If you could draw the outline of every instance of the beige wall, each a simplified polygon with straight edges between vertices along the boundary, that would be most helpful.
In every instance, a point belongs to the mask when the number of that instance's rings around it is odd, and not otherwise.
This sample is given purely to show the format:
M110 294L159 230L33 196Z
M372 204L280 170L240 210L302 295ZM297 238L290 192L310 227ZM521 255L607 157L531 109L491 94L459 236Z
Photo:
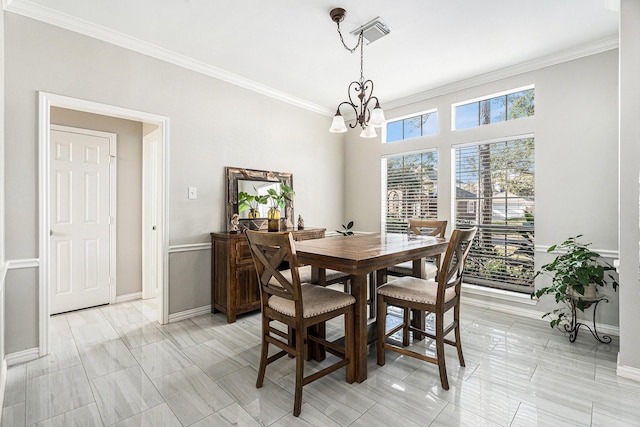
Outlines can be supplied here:
M142 244L141 240L142 230L142 145L143 123L92 114L62 108L52 107L51 112L51 123L87 129L117 133L117 147L116 234L116 292L117 296L142 292Z
M5 319L6 315L5 306L5 278L4 273L6 268L4 252L5 241L4 234L4 228L5 224L4 217L4 202L5 198L4 189L4 166L5 162L4 157L4 115L4 100L5 96L4 85L4 70L5 66L4 53L4 9L0 13L0 364L4 363L5 357ZM0 370L0 384L4 384L5 382Z
M584 234L594 249L615 255L618 247L617 231L618 223L618 53L617 49L439 96L420 102L386 111L387 120L437 107L439 118L439 135L386 144L360 138L355 134L349 134L344 156L352 161L346 173L346 216L355 221L358 229L379 232L381 225L381 209L362 209L362 206L381 206L380 163L382 155L411 152L436 147L439 158L438 217L453 220L451 209L451 147L455 144L533 133L535 138L536 178L536 245L546 247L578 234ZM536 101L535 116L456 132L451 131L451 104L524 86L535 83ZM618 295L608 288L612 301L598 310L598 321L608 325L618 325ZM546 313L555 303L544 299L534 308ZM551 261L544 250L537 250L536 265ZM513 303L514 310L520 305ZM521 305L528 309L533 306Z
M336 229L343 219L343 137L327 133L330 118L134 52L7 12L5 16L6 54L6 115L11 118L6 125L7 186L6 201L6 254L9 259L29 259L38 257L38 188L37 91L44 91L165 116L170 118L169 183L170 246L209 242L208 232L225 229L224 165L293 173L296 193L295 210L304 217L307 225ZM208 250L170 254L169 267L170 314L204 306L210 303ZM14 352L37 346L37 280L23 282L7 302L7 306L21 307L20 311L7 318L13 326L7 328L7 352ZM186 194L189 186L197 186L198 200L189 200Z
M639 253L640 231L638 226L640 219L638 204L640 192L639 180L640 172L640 82L639 78L640 74L640 3L636 0L621 0L620 40L620 205L619 209L620 221L619 233L620 243L620 343L619 366L631 368L631 373L624 373L625 376L631 376L640 381L640 335L637 328L640 323L640 294Z

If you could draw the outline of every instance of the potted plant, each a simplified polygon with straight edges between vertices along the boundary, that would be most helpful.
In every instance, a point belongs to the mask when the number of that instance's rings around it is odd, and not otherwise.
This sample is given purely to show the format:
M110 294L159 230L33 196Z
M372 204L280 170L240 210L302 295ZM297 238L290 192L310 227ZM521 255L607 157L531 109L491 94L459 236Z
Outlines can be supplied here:
M614 267L601 260L601 256L588 248L591 243L585 244L576 241L583 235L567 238L563 243L551 246L546 252L552 252L558 249L561 253L551 262L542 266L535 274L534 279L543 273L552 277L551 285L535 290L535 296L539 298L544 295L549 294L554 296L556 303L562 303L564 306L547 313L542 317L551 317L550 326L555 328L570 316L572 299L578 309L584 311L597 296L597 288L605 286L610 283L615 291L619 282L608 272L615 271Z
M268 211L268 231L279 231L280 209L284 208L287 201L292 201L292 196L296 194L293 189L281 182L279 190L271 188L267 190L267 198L270 204L270 207Z
M238 213L242 212L249 209L248 218L254 219L259 217L258 206L261 204L267 204L268 195L257 195L257 191L255 187L254 188L255 195L242 191L238 192Z
M346 225L342 224L342 226L343 230L337 230L335 231L345 236L354 235L354 232L350 230L353 227L354 223L353 221L349 221Z

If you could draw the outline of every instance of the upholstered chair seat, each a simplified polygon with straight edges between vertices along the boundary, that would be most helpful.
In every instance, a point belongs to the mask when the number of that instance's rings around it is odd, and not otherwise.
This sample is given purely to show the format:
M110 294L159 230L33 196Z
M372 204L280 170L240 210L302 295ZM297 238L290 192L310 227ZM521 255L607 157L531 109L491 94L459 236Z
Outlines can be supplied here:
M435 280L425 280L409 276L405 276L394 280L383 286L378 289L378 295L424 304L436 304L438 285ZM445 290L444 299L445 303L454 299L456 295L455 288L449 288Z

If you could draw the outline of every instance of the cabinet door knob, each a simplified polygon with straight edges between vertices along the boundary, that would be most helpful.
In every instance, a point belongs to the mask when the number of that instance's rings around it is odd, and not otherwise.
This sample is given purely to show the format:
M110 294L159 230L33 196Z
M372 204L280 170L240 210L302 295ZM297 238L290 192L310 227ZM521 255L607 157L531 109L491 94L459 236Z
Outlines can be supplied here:
M152 230L154 230L155 231L157 227L154 225L152 228Z

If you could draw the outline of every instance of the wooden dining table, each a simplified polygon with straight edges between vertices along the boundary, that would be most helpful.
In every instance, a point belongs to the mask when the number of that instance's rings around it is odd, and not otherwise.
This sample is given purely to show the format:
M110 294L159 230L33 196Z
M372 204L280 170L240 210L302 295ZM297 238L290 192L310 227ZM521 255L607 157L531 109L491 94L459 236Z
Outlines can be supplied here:
M388 267L408 261L413 261L413 274L417 277L424 276L424 258L437 255L446 251L448 240L442 238L427 236L412 236L396 233L363 234L322 238L296 242L296 251L299 264L312 264L315 275L322 269L332 269L351 274L351 293L356 298L355 313L355 353L356 381L361 382L367 379L368 332L367 327L367 282L369 274L373 272L384 272ZM384 277L384 273L377 276Z

